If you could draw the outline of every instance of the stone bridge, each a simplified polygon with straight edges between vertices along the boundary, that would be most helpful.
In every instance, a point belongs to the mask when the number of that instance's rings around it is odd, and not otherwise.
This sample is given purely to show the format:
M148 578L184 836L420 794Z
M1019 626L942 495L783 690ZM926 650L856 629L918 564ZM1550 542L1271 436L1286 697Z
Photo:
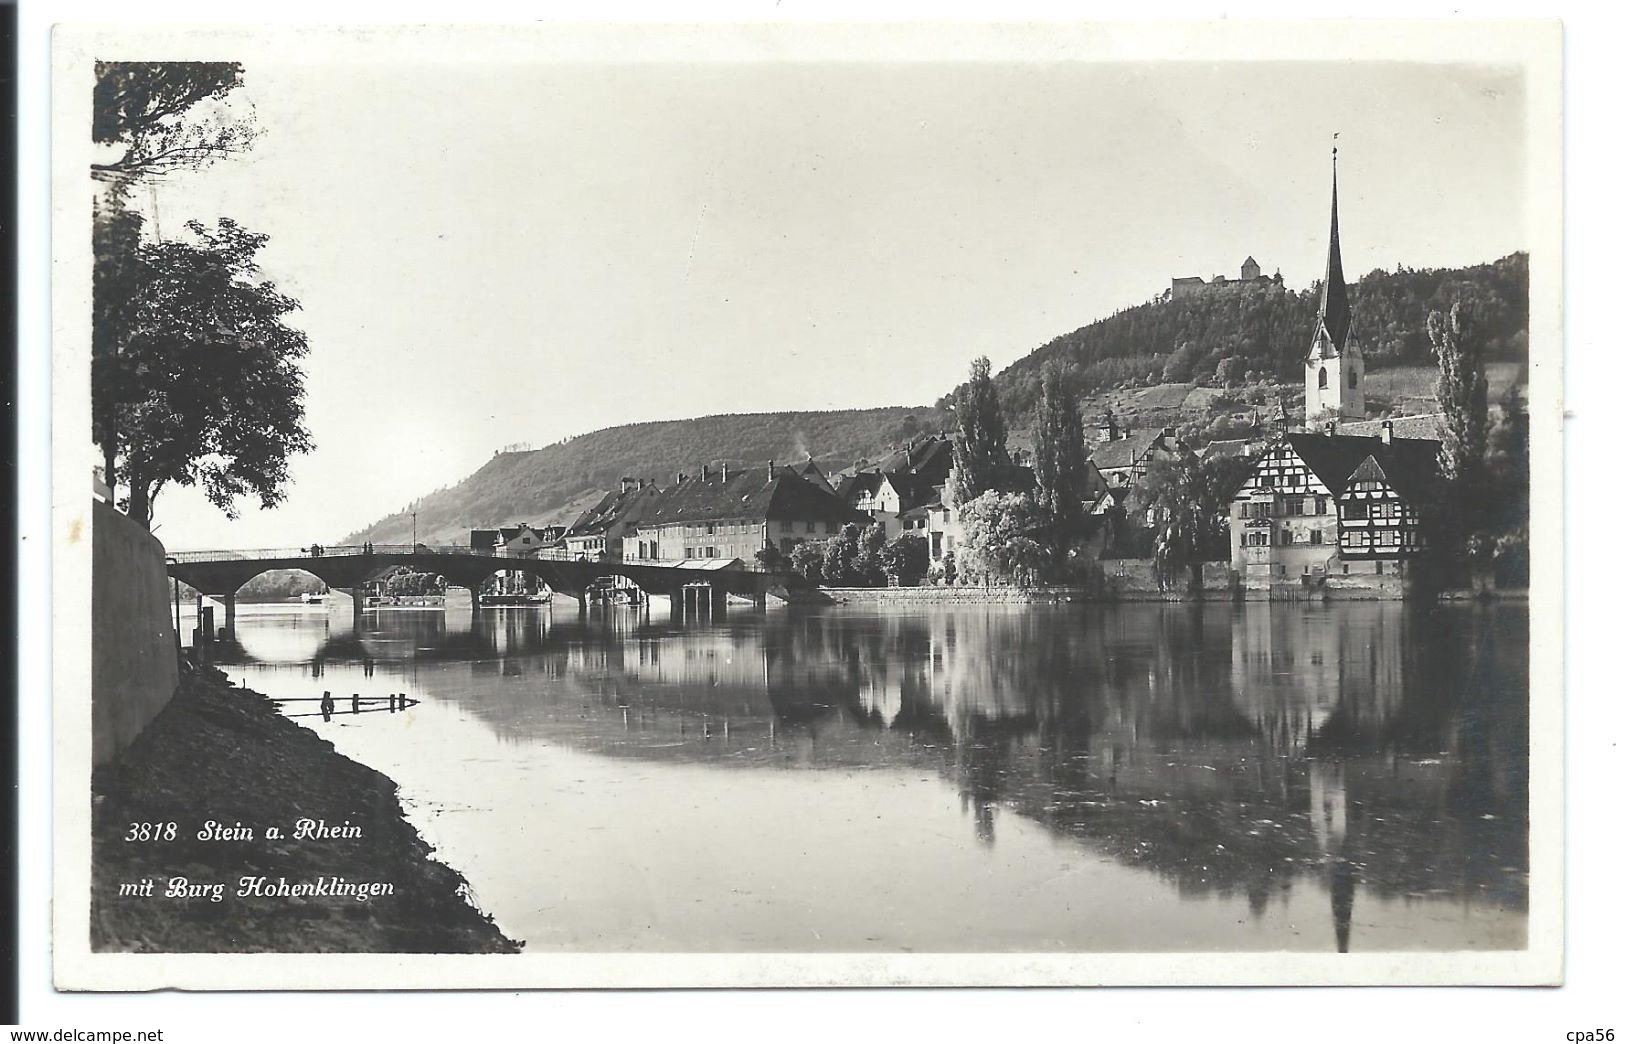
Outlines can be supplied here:
M479 587L490 577L505 570L533 575L554 591L581 600L594 581L616 576L625 578L648 594L680 598L686 589L702 587L708 592L747 598L760 604L770 596L783 601L791 590L809 586L795 573L770 571L736 561L587 560L561 551L543 550L524 555L497 553L456 546L372 545L241 551L195 551L170 553L167 557L167 574L224 603L226 631L235 634L235 594L244 584L262 573L274 570L300 570L313 574L333 589L344 591L353 598L358 622L364 603L364 585L398 566L444 578L448 586L468 589L474 609L479 609Z

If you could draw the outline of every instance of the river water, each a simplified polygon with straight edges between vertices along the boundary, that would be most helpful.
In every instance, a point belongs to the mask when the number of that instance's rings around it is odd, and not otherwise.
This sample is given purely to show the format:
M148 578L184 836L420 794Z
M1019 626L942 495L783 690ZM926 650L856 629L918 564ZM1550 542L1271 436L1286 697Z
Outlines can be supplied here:
M344 753L395 778L412 821L442 858L467 876L478 904L532 951L1377 951L1523 948L1527 928L1528 611L1520 606L1117 605L734 609L714 621L673 621L657 603L650 613L528 609L368 612L358 636L347 613L289 605L240 607L237 642L217 659L231 677L276 698L336 695L341 713L299 717ZM349 713L351 694L380 699L396 691L421 701L406 712Z

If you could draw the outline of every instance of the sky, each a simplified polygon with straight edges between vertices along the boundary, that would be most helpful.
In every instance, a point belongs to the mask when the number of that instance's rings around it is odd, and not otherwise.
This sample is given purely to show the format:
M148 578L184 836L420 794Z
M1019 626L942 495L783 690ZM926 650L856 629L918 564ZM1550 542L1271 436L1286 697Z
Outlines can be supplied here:
M502 446L549 442L620 423L721 413L931 403L956 384L979 354L999 369L1058 335L1160 293L1173 275L1235 275L1248 255L1298 289L1318 278L1325 265L1332 135L1337 132L1344 270L1474 264L1526 248L1524 89L1515 71L1474 65L1331 61L1278 63L926 62L642 63L321 61L249 61L232 110L252 113L261 135L249 153L161 181L141 201L169 236L187 219L230 217L270 236L261 267L303 306L289 321L308 333L306 419L317 449L295 460L286 503L230 521L193 491L167 488L156 503L155 531L170 549L286 547L333 540L472 472Z

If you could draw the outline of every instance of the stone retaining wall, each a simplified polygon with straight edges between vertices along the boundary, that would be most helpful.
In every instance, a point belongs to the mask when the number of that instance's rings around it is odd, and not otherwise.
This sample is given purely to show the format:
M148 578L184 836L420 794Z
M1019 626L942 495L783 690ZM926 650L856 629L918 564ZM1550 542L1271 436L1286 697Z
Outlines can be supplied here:
M179 665L163 545L152 535L103 502L93 503L92 530L92 654L91 693L94 765L104 764L129 745L171 700L179 680Z

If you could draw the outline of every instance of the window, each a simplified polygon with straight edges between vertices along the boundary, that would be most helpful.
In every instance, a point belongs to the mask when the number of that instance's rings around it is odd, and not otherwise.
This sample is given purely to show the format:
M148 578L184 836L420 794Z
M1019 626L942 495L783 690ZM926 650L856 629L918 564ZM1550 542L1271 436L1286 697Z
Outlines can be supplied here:
M830 521L826 521L824 524L824 530L825 534L832 535L836 532L836 526L834 522Z
M1309 543L1313 545L1318 545L1322 544L1323 538L1322 530L1311 530L1309 536Z
M1318 515L1323 515L1327 513L1327 498L1322 496L1317 496L1315 499L1316 506L1315 513Z
M694 548L690 547L685 547L684 552L684 558L689 559L696 557L694 553Z
M1319 389L1326 389L1328 386L1328 370L1323 366L1319 371L1318 384Z
M1345 507L1344 512L1344 518L1351 520L1363 520L1368 517L1367 510L1367 504L1363 501L1349 501Z
M1357 386L1357 373L1355 369L1351 367L1348 374L1348 387L1354 390Z
M706 524L706 535L714 535L716 531L716 524L713 522Z

